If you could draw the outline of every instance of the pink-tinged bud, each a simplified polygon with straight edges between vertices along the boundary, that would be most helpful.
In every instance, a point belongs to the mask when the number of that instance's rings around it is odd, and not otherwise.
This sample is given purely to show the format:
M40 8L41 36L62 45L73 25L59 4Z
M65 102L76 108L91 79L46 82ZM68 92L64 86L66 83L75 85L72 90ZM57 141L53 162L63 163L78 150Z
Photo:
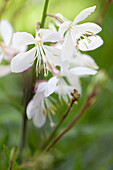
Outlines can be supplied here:
M35 89L34 88L35 94L37 90L40 83L44 82L48 82L45 80L38 80L37 82L36 80Z
M36 34L39 30L39 28L40 22L37 22L36 25Z

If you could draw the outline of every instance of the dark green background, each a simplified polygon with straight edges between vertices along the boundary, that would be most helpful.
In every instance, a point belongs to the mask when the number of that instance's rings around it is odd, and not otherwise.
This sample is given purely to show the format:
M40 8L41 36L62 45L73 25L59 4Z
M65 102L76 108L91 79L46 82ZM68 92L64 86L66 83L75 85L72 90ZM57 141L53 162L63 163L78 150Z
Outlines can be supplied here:
M104 41L103 46L95 50L87 53L93 57L99 66L100 69L104 69L107 73L109 78L107 82L101 89L98 95L96 103L89 109L75 126L55 145L52 151L52 155L54 159L54 164L52 169L57 170L113 170L113 2L108 7L101 24L103 30L100 34ZM21 75L17 74L12 74L7 76L0 79L0 169L3 170L7 169L8 165L8 162L6 157L2 146L4 144L10 149L15 145L19 146L20 141L20 137L21 125L22 117L20 113L13 105L18 105L19 109L23 109L22 105L23 87L23 80ZM35 26L36 22L41 20L42 13L44 1L40 0L9 0L5 9L5 11L1 17L1 20L5 18L9 20L13 26L15 31L22 31L29 32L35 35ZM96 11L92 15L88 17L85 21L90 21L95 22L97 21L106 1L104 0L50 0L48 11L48 13L56 14L57 13L62 13L66 17L71 20L82 10L88 7L95 5L97 6ZM36 129L32 123L33 122L29 120L27 133L26 146L23 154L24 160L29 160L40 147L46 139L46 137L51 133L52 129L49 125L49 120L44 127L40 129ZM71 111L69 116L61 127L58 133L62 131L78 112L80 108L84 103L86 98L86 86L90 83L91 77L81 80L83 94L82 95L77 106L75 105ZM65 111L67 107L64 103L61 104L58 100L56 114L54 117L54 121L57 122L58 120ZM4 0L0 0L0 9L2 8ZM46 24L47 27L47 21Z

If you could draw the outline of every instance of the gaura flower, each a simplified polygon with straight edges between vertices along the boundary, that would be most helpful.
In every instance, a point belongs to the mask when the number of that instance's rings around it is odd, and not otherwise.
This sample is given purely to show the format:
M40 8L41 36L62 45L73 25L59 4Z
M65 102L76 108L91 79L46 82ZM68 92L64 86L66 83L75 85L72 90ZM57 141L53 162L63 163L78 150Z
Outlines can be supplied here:
M90 22L85 23L81 24L78 25L78 23L86 18L95 10L96 6L92 6L94 7L87 8L78 14L75 18L73 22L67 19L60 15L61 18L64 22L61 24L59 28L59 32L62 37L65 37L62 49L62 58L63 60L67 60L67 58L73 55L74 48L76 47L77 51L79 49L83 51L86 51L93 50L99 47L103 44L103 41L100 36L96 35L97 34L102 30L101 27L94 23Z
M12 46L12 41L11 43L13 34L13 29L11 25L7 20L3 19L0 23L0 34L3 41L0 41L0 62L4 59L8 61L10 61L12 57L13 57L17 54L16 49L15 50Z
M49 68L49 65L53 66L60 65L60 50L54 47L45 45L45 43L50 42L57 42L60 40L60 36L58 32L52 31L48 29L40 29L36 34L36 38L33 37L30 33L24 32L18 32L14 34L13 39L13 43L18 46L22 46L26 45L33 44L36 46L27 52L18 54L14 59L13 57L11 64L11 68L12 72L16 72L16 73L25 71L26 70L33 65L35 59L37 58L36 69L40 70L40 67L42 64L43 61L44 71L46 76L46 72Z
M55 75L58 75L59 80L57 84L55 92L59 95L59 99L63 99L67 104L69 100L70 97L71 99L71 93L75 88L81 95L81 91L80 78L86 76L91 75L95 75L97 72L98 67L94 60L90 56L85 54L81 54L80 52L75 51L75 55L67 59L69 60L65 61L59 72L55 71L52 72L57 74ZM66 64L66 63L68 62L68 68ZM61 48L61 46L58 47Z
M55 93L57 93L59 97L60 102L62 100L66 102L64 103L68 103L70 98L71 98L71 92L74 90L72 89L77 89L77 86L75 86L76 82L73 87L73 85L71 85L65 81L64 77L60 76L59 75L59 80L56 86Z
M4 76L10 73L11 71L10 66L8 65L2 65L2 63L1 63L3 59L5 60L10 64L11 59L16 55L19 53L17 52L21 52L26 50L26 49L25 45L23 48L19 48L17 47L13 44L12 43L13 29L10 23L5 19L3 19L2 21L1 19L0 26L0 35L2 39L2 41L0 41L0 64L1 62L0 69L0 77Z
M14 45L12 41L13 33L14 32L12 27L10 23L5 19L3 19L0 23L0 34L3 41L0 41L0 62L4 59L9 62L10 62L12 58L20 52L22 52L26 50L26 46L23 46L23 48L19 48L19 47Z
M78 53L75 49L74 55L68 59L69 65L70 68L75 67L86 67L96 70L99 68L98 66L92 57L86 54L84 54L78 51Z
M48 97L55 91L56 85L58 82L58 80L56 76L54 77L53 77L47 82L43 82L39 83L36 93L33 98L30 102L27 107L27 115L28 119L33 119L33 122L36 127L42 127L44 124L46 120L46 115L48 112L48 116L50 119L52 125L51 117L49 113L50 110L51 112L51 108L52 104Z

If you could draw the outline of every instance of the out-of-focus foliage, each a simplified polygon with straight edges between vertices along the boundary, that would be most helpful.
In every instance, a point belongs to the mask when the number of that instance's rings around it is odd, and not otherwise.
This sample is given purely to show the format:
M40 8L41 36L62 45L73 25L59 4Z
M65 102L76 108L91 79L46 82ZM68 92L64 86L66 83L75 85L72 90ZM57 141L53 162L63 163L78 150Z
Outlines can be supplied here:
M93 51L88 52L95 60L101 69L104 69L107 73L109 78L106 84L101 89L96 102L84 115L81 119L54 147L51 152L51 158L54 163L51 169L58 170L96 170L113 170L113 3L111 3L108 8L102 21L101 25L103 29L101 33L100 33L104 41L103 46ZM15 144L19 147L21 131L21 125L22 117L20 113L23 109L21 105L23 103L22 99L23 91L23 77L18 74L12 74L7 76L0 79L0 169L4 170L8 168L8 164L3 147L4 143L10 150ZM24 31L29 32L33 34L35 33L35 25L37 21L40 21L42 13L44 1L40 0L8 0L4 7L5 0L0 0L0 10L4 8L4 10L0 18L1 19L8 19L13 26L15 31ZM48 12L53 14L58 13L62 13L66 17L73 20L76 15L82 10L88 7L95 5L98 6L96 10L92 15L88 17L87 21L97 21L106 1L104 0L75 0L50 0ZM31 157L38 152L39 149L43 144L52 130L50 126L48 121L44 127L40 129L36 129L32 123L32 121L28 121L28 125L26 142L26 146L23 152L23 161L29 161ZM62 131L78 112L85 101L86 97L86 89L91 80L91 77L89 77L81 80L82 88L83 88L81 97L77 105L74 106L68 117L59 130L58 133ZM63 102L56 103L57 108L56 113L54 117L54 121L57 122L58 120L65 111L67 107ZM47 27L47 21L46 24Z

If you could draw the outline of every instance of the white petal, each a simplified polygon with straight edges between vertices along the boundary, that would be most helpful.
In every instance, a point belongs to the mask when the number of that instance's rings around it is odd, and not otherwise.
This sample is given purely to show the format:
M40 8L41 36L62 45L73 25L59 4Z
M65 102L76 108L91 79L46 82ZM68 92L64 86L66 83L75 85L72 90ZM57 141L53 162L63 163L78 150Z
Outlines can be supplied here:
M0 54L0 63L3 59L4 57L4 54Z
M37 91L33 98L33 108L38 107L36 106L40 105L40 103L44 98L44 92L40 92L38 93Z
M60 75L63 76L68 76L69 74L69 70L67 66L67 68L65 67L61 67Z
M89 75L94 75L98 72L93 69L86 67L75 67L77 68L73 68L69 70L70 73L76 75L80 76Z
M41 34L42 38L40 39L44 42L56 42L60 41L61 37L60 39L60 36L58 32L47 29L43 30L42 29Z
M74 88L75 89L81 94L82 89L81 88L79 77L71 74L71 76L68 76L67 79L70 85L72 85Z
M13 39L12 45L13 44L16 46L20 46L18 47L25 46L31 44L35 44L36 42L36 41L32 35L32 34L25 32L16 32L15 34L14 32Z
M59 66L61 65L61 56L60 58L61 54L61 50L57 48L49 46L43 45L45 46L43 46L47 57L47 61L48 61L50 65Z
M43 107L42 100L36 109L35 107L35 113L33 117L33 122L35 126L40 128L41 127L43 126L46 120L46 118L43 112Z
M71 92L73 91L74 87L67 84L65 80L64 79L60 77L57 85L55 89L55 92L58 93L60 101L62 98L66 103L69 102L69 98L68 97L72 98L71 97Z
M87 38L91 40L90 41L89 43L87 39L83 39L79 41L79 49L82 51L87 51L94 50L99 47L103 44L103 41L100 36L92 36Z
M37 93L44 92L47 87L47 82L41 82L38 86L36 94Z
M26 111L27 117L29 119L31 119L32 118L34 114L33 109L33 100L32 100L28 103Z
M57 77L55 77L57 76L53 77L50 79L49 80L47 84L47 85L46 89L44 93L45 97L47 97L53 93L55 91L56 85L58 81Z
M18 46L14 44L13 43L11 47L17 51L18 52L23 52L27 51L27 46Z
M13 72L17 73L22 72L26 70L33 65L35 55L36 51L36 47L34 47L34 48L28 51L29 52L20 53L13 58L11 62L11 68L12 72Z
M41 99L37 104L38 105L34 106L33 102L34 104L34 99L30 101L27 107L27 115L28 119L31 119L33 116L33 122L36 127L40 127L44 125L42 124L44 124L46 119L43 113L43 107Z
M69 64L71 68L74 67L80 66L93 68L94 69L98 69L98 67L96 63L92 57L86 54L83 54L79 52L78 51L75 55L75 57L70 58L69 63Z
M54 21L55 25L59 27L61 24L62 23L57 20L55 18ZM63 15L59 13L57 13L56 16L61 19L63 20Z
M63 20L64 17L63 16L61 13L58 13L55 15Z
M11 42L13 33L13 29L11 25L7 20L3 19L0 24L0 30L2 38L6 45L9 45Z
M92 33L95 34L99 33L102 29L99 25L95 24L96 23L86 22L88 23L80 24L75 26L77 30L83 34L87 33L90 34Z
M64 42L62 48L62 52L61 56L63 61L68 60L68 58L72 56L74 51L74 46L71 36L70 32L69 30L66 34L66 36L64 40Z
M78 14L75 18L73 22L75 24L83 20L89 16L93 11L94 13L94 11L96 7L97 6L92 6L94 7L90 7L85 9Z
M63 37L65 32L68 30L70 22L65 22L61 24L59 28L59 32L61 36L62 37Z
M50 21L48 25L48 28L53 31L57 31L57 30L54 23Z
M0 65L0 77L2 77L10 73L11 71L10 66L8 65Z

